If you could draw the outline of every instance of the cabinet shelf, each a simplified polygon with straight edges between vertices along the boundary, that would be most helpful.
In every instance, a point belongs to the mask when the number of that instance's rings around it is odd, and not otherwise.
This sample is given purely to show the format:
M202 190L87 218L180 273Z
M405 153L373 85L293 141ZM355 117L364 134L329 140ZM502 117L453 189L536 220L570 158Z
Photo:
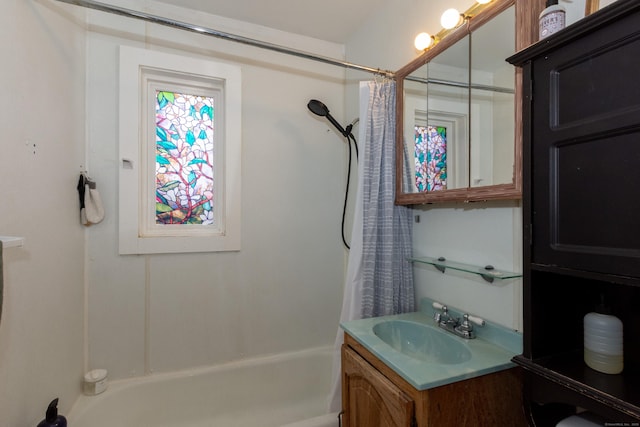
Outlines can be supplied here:
M579 396L585 396L596 402L603 403L607 406L618 411L617 414L624 414L636 420L640 417L640 387L637 383L637 371L635 366L625 366L625 370L621 374L613 375L600 373L584 365L582 351L566 353L558 354L551 357L532 360L522 356L516 356L513 361L524 368L575 393Z
M640 287L640 278L636 277L620 276L622 275L600 273L591 271L581 270L554 265L541 264L537 263L531 263L530 266L532 271L559 275L564 276L581 277L579 278L606 281L604 282Z
M447 268L472 274L478 275L491 284L495 279L504 280L522 277L522 273L518 273L501 270L498 270L489 265L487 266L480 266L447 260L443 257L436 258L430 257L413 257L408 260L415 263L427 264L432 265L444 274Z

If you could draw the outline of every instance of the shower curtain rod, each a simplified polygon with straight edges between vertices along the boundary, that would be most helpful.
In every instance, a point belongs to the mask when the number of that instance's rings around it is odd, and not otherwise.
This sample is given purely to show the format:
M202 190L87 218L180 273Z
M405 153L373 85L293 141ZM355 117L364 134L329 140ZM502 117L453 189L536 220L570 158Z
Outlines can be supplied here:
M459 82L448 80L429 78L418 77L409 75L405 77L405 81L411 81L420 83L425 84L432 84L468 89L476 89L488 91L492 92L496 92L508 94L514 94L515 90L514 89L495 86L479 84Z
M346 68L358 70L388 77L393 77L395 73L391 71L359 65L327 57L320 56L274 44L195 25L125 8L109 5L91 0L56 0L56 1L128 17L180 29L249 45L282 53Z

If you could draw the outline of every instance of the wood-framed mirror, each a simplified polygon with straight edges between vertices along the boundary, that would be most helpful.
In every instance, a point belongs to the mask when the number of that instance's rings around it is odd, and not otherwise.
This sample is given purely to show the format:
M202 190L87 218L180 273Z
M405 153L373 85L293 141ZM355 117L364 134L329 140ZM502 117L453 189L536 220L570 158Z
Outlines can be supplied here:
M537 16L541 10L538 0L493 0L490 4L450 33L422 55L396 72L396 204L411 205L444 202L466 202L492 200L520 199L522 192L521 156L522 150L522 131L521 110L522 78L519 70L507 63L505 59L533 42L537 36Z

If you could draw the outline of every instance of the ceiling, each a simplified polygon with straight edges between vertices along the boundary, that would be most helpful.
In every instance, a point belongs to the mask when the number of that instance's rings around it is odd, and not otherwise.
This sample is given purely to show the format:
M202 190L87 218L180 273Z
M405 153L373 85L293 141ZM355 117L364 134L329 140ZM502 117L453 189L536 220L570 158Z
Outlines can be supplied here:
M268 27L275 29L337 43L345 44L351 35L366 19L371 11L383 4L386 0L323 0L319 1L291 0L157 0L161 2Z

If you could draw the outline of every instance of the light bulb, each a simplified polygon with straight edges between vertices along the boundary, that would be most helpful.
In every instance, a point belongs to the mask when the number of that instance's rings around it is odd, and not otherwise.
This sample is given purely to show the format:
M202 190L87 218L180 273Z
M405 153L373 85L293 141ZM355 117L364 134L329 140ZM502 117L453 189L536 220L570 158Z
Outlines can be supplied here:
M459 11L453 8L447 10L442 14L441 19L441 24L444 29L453 29L461 23L463 19Z
M475 0L478 2L476 3L482 4L486 4L491 2L493 0Z
M414 45L417 50L421 51L425 50L431 46L433 42L433 39L431 35L427 33L423 32L419 34L418 34L415 39L414 41Z

